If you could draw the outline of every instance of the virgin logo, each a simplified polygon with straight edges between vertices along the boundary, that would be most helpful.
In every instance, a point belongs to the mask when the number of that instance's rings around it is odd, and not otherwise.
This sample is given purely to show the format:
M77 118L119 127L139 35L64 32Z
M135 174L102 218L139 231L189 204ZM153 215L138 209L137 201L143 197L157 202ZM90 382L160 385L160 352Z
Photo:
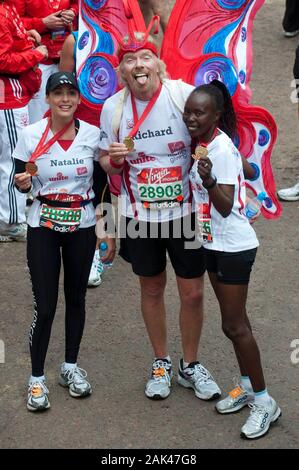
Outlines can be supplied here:
M179 141L177 142L169 143L168 145L169 149L172 154L176 152L185 148L185 145L183 141Z
M127 129L132 129L134 127L134 123L133 119L127 119L126 121L126 125Z
M170 171L167 169L162 169L162 170L155 174L152 174L151 176L151 180L152 182L156 182L162 180L162 179L170 174Z
M79 175L83 175L87 173L88 172L87 167L81 167L77 168L77 174Z

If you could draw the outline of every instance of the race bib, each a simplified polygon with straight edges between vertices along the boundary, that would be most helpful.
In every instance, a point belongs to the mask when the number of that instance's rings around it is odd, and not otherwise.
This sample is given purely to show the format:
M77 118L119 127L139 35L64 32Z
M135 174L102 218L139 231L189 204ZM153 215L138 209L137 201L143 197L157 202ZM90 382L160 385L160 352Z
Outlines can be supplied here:
M211 221L210 208L208 203L204 203L202 204L198 204L197 218L199 234L199 238L201 242L201 243L206 244L204 243L209 243L213 242Z
M179 166L176 167L166 168L145 168L140 171L137 176L138 191L140 200L144 208L153 209L159 209L176 207L182 204L183 200L182 168Z
M79 229L80 224L81 220L81 208L73 208L53 207L46 204L42 204L40 214L40 221L39 225L42 227L48 228L57 232L66 233L74 232Z

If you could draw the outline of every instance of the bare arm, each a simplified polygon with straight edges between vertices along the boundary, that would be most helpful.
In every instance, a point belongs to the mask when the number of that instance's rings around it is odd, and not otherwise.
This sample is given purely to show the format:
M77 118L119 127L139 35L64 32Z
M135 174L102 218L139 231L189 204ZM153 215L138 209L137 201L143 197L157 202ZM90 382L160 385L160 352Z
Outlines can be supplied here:
M234 185L230 185L216 184L212 189L208 189L209 197L216 210L221 214L221 216L225 218L229 216L233 207L234 193L235 188Z
M245 179L252 180L256 175L255 169L252 167L245 157L241 156L242 160L243 170Z
M64 42L61 52L59 66L59 70L61 71L70 72L74 72L75 70L75 62L74 55L75 39L74 37L71 33L66 39Z

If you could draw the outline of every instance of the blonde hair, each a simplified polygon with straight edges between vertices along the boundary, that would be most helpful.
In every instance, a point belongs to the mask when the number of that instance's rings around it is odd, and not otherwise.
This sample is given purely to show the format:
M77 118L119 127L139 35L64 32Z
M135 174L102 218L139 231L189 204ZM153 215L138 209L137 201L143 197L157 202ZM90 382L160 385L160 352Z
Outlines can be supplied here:
M168 74L166 70L166 63L157 57L158 69L158 75L161 82L163 82L164 79L169 78ZM116 69L116 71L119 81L121 85L127 86L127 83L123 76L122 71L122 60L120 64ZM141 32L134 32L135 39L139 42L140 42L144 39L145 33ZM150 34L147 39L147 42L154 44L158 51L159 51L159 49L155 40ZM129 44L131 39L127 34L126 36L124 36L122 40L125 45ZM122 49L121 48L120 45L118 50Z

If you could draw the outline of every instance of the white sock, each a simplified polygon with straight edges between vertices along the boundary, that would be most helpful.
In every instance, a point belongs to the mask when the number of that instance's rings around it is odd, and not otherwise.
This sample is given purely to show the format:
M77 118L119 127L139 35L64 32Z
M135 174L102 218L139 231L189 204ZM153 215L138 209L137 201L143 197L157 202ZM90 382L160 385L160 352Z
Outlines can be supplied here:
M264 390L256 393L254 393L254 404L261 405L269 405L271 401L271 398L268 393L267 389Z
M77 363L70 363L64 362L63 365L64 369L68 369L67 370L71 369L75 369L77 367Z
M155 360L160 359L164 360L163 359L167 360L171 365L171 359L169 355L162 357L155 357Z
M240 384L244 390L245 389L248 392L252 394L253 392L253 391L252 387L251 382L248 376L241 376L240 380Z
M29 380L29 385L36 382L41 382L45 381L45 375L40 376L36 377L31 375L30 379Z

